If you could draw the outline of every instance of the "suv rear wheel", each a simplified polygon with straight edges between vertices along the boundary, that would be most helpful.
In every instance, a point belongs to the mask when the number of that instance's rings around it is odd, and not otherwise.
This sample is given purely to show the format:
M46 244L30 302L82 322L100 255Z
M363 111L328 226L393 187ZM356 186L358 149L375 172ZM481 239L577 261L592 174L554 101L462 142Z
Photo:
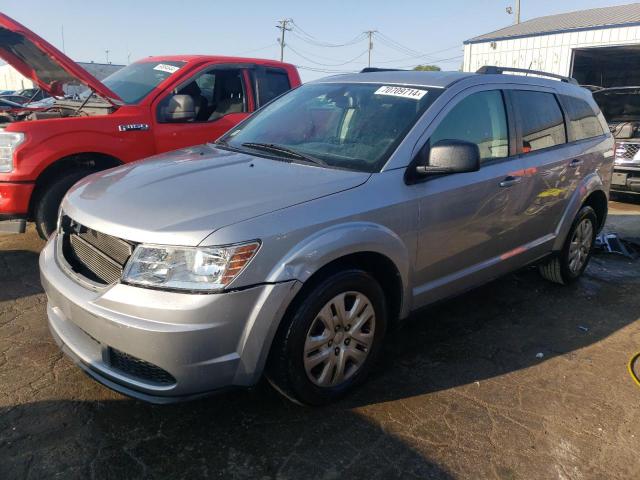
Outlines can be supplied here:
M364 380L378 356L387 327L387 313L384 293L377 281L369 273L359 270L347 270L329 276L305 292L304 298L294 307L294 311L286 318L272 349L267 370L267 376L274 387L288 398L298 403L317 405L328 403L340 397Z
M57 222L58 211L63 198L69 189L78 181L93 172L89 170L78 170L64 174L57 178L47 186L38 199L34 209L34 219L37 230L41 238L45 240L54 232Z
M561 251L552 257L544 264L538 268L543 278L553 282L566 285L576 280L583 274L589 262L595 242L597 227L597 215L591 206L583 206L576 217Z

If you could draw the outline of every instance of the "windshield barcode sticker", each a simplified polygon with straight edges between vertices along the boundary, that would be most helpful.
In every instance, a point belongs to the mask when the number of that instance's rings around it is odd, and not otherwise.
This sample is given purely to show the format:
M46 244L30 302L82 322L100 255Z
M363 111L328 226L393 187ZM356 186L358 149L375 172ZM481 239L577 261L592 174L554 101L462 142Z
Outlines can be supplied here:
M422 99L428 92L427 90L423 90L419 89L402 87L392 86L383 86L374 92L377 95L384 95L393 96L418 100Z
M158 64L152 69L165 72L172 74L179 70L180 67L164 64Z

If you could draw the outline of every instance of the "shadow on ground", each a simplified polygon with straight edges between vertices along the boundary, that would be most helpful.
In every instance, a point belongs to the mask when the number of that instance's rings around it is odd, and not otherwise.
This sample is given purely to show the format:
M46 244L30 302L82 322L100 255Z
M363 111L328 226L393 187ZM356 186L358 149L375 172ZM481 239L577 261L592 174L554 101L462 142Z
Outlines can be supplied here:
M35 383L63 398L99 398L95 400L70 400L17 403L0 409L0 478L42 478L56 471L63 478L350 478L454 478L394 430L399 415L396 401L407 401L414 397L479 382L537 365L557 356L565 356L601 340L636 320L640 314L640 296L629 293L638 291L640 280L638 265L610 255L595 257L586 275L578 284L564 288L540 280L534 268L526 269L417 314L391 335L377 372L358 392L333 406L314 409L294 406L263 384L250 391L238 391L190 403L161 407L148 405L112 394L83 376L72 366L62 372L54 368ZM484 435L482 431L473 433L427 432L430 417L469 415L467 410L422 400L420 409L405 411L425 423L422 441L430 448L454 448L464 435ZM23 252L9 252L11 267L36 260ZM54 363L68 362L59 355ZM472 416L467 419L470 426L477 420Z
M38 253L26 250L0 250L0 302L10 300L14 300L31 295L44 293L40 283L38 263Z

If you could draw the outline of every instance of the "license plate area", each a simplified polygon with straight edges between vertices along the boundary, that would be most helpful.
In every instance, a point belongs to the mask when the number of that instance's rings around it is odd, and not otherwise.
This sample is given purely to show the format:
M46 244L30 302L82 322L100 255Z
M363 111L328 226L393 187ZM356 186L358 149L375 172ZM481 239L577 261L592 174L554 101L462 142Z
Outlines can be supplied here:
M627 180L628 174L624 173L622 173L614 172L612 178L612 183L613 185L626 186L627 184Z

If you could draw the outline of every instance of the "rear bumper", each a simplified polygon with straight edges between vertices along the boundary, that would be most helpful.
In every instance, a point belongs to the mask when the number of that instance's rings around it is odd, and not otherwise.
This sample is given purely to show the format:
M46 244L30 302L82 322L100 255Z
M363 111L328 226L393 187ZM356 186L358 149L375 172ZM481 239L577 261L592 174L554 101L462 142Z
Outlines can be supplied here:
M168 403L199 397L227 387L253 385L260 378L273 337L286 308L301 285L296 281L259 286L222 294L198 295L159 291L119 284L92 291L73 280L59 265L55 257L55 236L43 250L40 257L41 280L48 297L47 311L50 330L55 340L74 361L93 378L110 388L129 396L155 403ZM114 361L114 354L132 363L132 369Z
M14 218L26 218L28 214L31 196L35 187L35 183L26 183L0 182L0 220Z

